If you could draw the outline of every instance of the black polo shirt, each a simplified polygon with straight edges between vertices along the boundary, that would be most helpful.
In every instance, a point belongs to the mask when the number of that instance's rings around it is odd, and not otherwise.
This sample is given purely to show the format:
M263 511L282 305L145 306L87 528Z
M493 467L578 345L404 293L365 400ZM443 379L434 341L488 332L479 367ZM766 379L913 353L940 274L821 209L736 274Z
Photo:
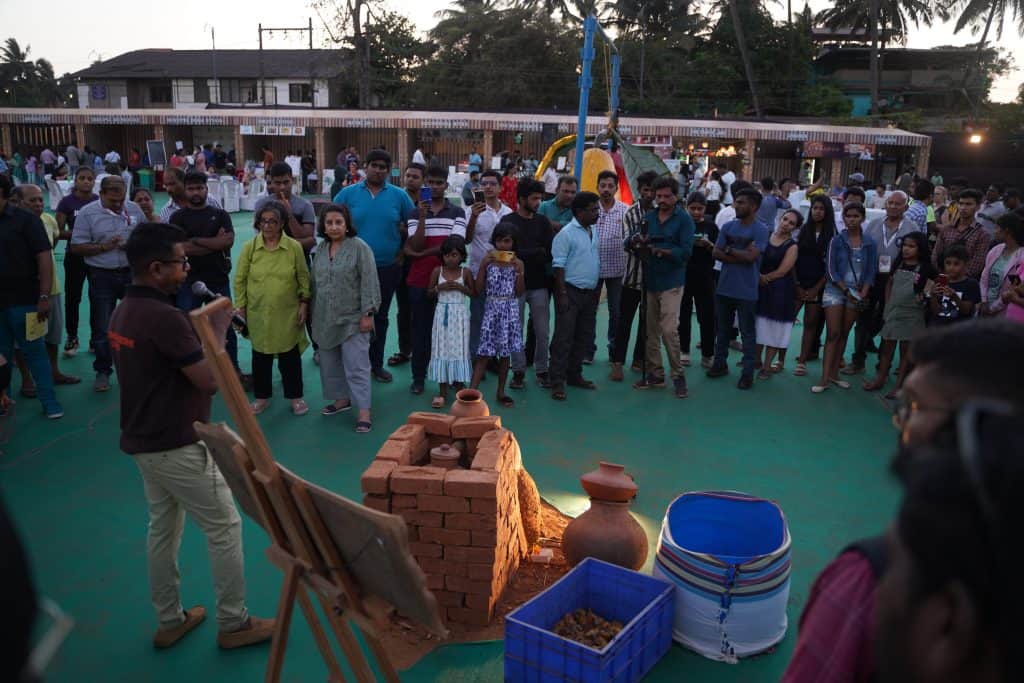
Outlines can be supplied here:
M222 229L229 233L234 233L230 215L222 209L205 206L198 209L188 207L180 209L173 214L169 222L182 228L189 238L213 238ZM190 267L188 282L202 281L210 286L227 284L231 264L228 250L199 256L189 256Z
M209 422L212 397L198 390L181 370L202 360L203 354L200 342L186 314L176 308L171 297L155 289L133 285L128 287L125 298L115 310L110 320L108 336L120 387L121 431L120 448L130 454L166 451L194 443L199 440L193 426L194 421Z
M15 207L8 201L0 214L0 310L18 306L34 306L38 303L39 293L37 254L51 251L52 246L40 218L29 211Z

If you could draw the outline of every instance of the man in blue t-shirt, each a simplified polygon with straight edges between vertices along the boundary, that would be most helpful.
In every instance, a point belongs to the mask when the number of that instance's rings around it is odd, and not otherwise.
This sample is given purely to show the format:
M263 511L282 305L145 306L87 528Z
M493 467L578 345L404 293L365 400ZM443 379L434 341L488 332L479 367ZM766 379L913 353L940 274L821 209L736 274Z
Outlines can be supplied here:
M414 209L413 203L403 188L387 182L391 167L391 158L384 150L373 150L366 155L366 177L362 181L344 188L334 198L334 202L348 207L359 237L369 245L374 254L381 294L381 308L375 312L375 334L370 346L371 371L376 380L387 383L392 381L392 374L383 368L390 304L402 277L402 265L397 261L406 224Z
M762 195L752 188L745 188L735 193L733 205L737 217L722 227L713 252L713 257L723 263L716 292L717 329L714 361L706 376L712 378L722 377L729 373L727 362L730 332L734 317L738 318L743 350L743 371L737 387L743 390L752 389L755 360L756 339L755 322L758 296L761 257L768 244L770 230L756 218Z

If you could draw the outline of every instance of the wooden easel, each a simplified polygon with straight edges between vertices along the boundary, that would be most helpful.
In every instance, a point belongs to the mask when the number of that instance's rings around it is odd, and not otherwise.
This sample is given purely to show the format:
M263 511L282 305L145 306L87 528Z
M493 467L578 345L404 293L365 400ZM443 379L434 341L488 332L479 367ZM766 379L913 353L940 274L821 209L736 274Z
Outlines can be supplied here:
M408 551L405 526L401 518L367 509L308 483L280 466L274 459L225 350L223 339L217 339L209 316L232 306L224 297L190 314L223 398L239 431L238 436L222 425L196 425L198 434L209 446L243 510L266 530L272 543L265 554L285 575L278 602L277 620L265 676L266 683L275 683L280 680L294 603L298 601L329 672L331 683L344 683L344 676L307 591L316 595L329 626L358 682L371 683L377 680L350 624L356 622L386 682L398 683L399 677L381 644L366 598L385 597L408 616L442 637L447 635L432 594L426 589L425 578ZM360 523L375 535L377 556L368 555L367 560L381 562L396 586L380 585L373 566L363 566L359 581L349 570L343 552L324 520L324 511L347 516L344 522ZM376 594L368 588L377 583Z

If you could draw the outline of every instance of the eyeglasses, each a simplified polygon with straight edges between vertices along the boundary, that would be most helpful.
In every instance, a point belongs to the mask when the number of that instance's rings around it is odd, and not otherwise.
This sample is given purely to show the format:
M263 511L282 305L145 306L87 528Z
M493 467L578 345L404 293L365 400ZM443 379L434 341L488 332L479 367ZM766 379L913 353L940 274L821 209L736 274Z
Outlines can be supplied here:
M902 432L912 416L918 413L933 412L950 414L955 410L945 406L929 406L923 405L917 400L908 398L905 391L900 391L896 399L892 409L892 422L894 427Z
M164 260L160 260L159 263L170 264L180 264L184 268L189 268L189 261L188 257L183 257L180 259Z

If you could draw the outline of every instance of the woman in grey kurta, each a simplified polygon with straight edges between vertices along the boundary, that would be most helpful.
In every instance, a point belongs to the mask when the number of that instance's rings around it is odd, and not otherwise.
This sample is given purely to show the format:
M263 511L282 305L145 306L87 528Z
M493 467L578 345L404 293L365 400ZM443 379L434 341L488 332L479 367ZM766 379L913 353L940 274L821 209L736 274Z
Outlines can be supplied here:
M355 406L358 411L356 431L362 434L371 430L371 369L368 355L370 338L374 328L374 315L382 302L373 253L369 246L358 238L347 207L331 204L321 212L317 230L324 241L318 246L312 265L312 336L319 346L320 370L324 398L333 401L322 409L322 415L335 415Z

